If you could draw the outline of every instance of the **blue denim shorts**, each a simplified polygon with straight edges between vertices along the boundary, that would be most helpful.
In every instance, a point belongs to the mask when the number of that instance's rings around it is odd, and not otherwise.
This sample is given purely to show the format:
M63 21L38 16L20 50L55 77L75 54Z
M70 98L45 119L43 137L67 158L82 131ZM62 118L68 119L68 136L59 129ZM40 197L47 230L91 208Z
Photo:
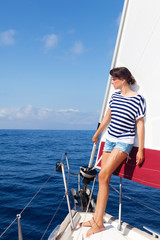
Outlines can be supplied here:
M133 145L134 144L130 144L121 142L111 142L108 140L106 140L103 151L106 152L111 152L114 148L118 149L123 152L127 153L129 155L132 149Z

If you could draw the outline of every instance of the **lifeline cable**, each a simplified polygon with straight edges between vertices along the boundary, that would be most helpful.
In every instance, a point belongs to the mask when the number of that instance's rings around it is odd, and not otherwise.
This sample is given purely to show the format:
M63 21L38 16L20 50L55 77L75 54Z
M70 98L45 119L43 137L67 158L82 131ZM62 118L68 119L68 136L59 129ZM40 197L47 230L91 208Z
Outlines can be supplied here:
M123 194L122 195L122 196L137 203L140 205L141 205L159 214L160 214L160 212L142 203L134 199ZM113 190L119 194L119 191L115 188L110 185L109 185Z
M55 170L50 176L49 178L48 176L48 178L37 192L32 198L22 211L20 212L20 216L30 204L39 193L42 189L47 183L55 173ZM65 155L62 155L62 159L63 157Z
M48 178L36 193L31 199L28 203L23 209L20 213L21 216L22 214L34 199L39 193L46 184L51 178L55 173L55 170ZM0 236L0 239L2 237L13 224L17 219L17 216L11 223L2 233Z
M43 239L45 235L48 230L48 229L55 217L59 209L62 204L63 201L65 197L65 195L64 195L57 209L54 214L47 227L42 236L40 240L42 240Z

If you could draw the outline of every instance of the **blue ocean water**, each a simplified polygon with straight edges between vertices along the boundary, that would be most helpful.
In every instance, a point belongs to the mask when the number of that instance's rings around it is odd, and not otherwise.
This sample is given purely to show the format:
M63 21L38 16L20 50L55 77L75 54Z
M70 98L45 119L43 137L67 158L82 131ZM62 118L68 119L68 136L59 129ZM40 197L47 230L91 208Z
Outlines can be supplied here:
M64 195L63 180L61 174L55 171L56 162L64 160L64 153L67 151L71 170L79 173L79 167L87 165L89 160L92 147L92 137L95 131L79 131L23 130L0 130L0 235L24 208L41 187L48 178L52 175L47 183L22 214L21 220L23 239L41 239L47 227ZM145 226L160 232L160 215L136 203L123 198L122 203L122 220L141 229ZM148 187L123 179L123 194L133 198L160 212L160 190ZM64 219L68 212L67 209L66 199L64 199L60 208L43 239L47 239L52 230ZM118 194L111 189L106 211L110 214L118 218L118 207L119 205ZM15 221L5 234L0 239L17 239L17 221ZM77 177L71 175L69 186L70 188L77 187ZM112 176L111 185L118 189L119 185L119 177ZM96 195L98 188L98 182L96 182L94 194Z

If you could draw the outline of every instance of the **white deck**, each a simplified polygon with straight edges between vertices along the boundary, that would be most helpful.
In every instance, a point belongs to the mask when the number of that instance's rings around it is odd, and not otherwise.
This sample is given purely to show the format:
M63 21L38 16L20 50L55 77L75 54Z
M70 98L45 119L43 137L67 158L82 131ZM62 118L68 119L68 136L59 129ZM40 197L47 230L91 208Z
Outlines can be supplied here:
M89 227L81 227L74 229L76 230L71 230L71 227L69 223L69 216L67 216L63 223L62 223L58 232L56 236L52 238L50 238L50 240L54 240L58 239L63 240L100 240L100 239L104 240L108 239L109 240L142 240L155 239L153 236L145 232L133 227L126 223L122 223L122 227L120 232L117 228L118 226L118 220L117 220L112 216L108 214L105 214L104 219L104 225L106 229L105 231L100 232L93 235L88 238L86 238L86 232L88 231ZM92 213L86 213L88 214L76 212L74 216L74 223L75 227L78 222L86 221L91 219L93 215Z
M115 240L113 239L123 240L128 238L125 237L111 225L107 223L104 224L104 225L106 229L105 231L100 232L93 235L88 238L84 237L86 236L86 232L87 232L89 228L83 227L80 229L76 231L76 229L73 234L73 236L72 234L73 239L80 240L84 239L87 240L95 240L106 239L110 239ZM82 237L83 235L83 239Z

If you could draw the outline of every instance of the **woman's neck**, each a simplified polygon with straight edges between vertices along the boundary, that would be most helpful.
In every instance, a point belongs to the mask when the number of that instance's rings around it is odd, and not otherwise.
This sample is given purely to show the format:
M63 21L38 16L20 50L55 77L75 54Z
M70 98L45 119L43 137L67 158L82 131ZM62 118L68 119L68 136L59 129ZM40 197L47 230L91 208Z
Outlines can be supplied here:
M123 85L121 89L121 91L122 95L126 96L132 93L134 91L131 90L129 85L127 84L128 85Z
M121 89L120 88L121 92L121 93L123 96L130 97L137 95L137 93L131 90L130 86L127 84L128 85L123 85Z

